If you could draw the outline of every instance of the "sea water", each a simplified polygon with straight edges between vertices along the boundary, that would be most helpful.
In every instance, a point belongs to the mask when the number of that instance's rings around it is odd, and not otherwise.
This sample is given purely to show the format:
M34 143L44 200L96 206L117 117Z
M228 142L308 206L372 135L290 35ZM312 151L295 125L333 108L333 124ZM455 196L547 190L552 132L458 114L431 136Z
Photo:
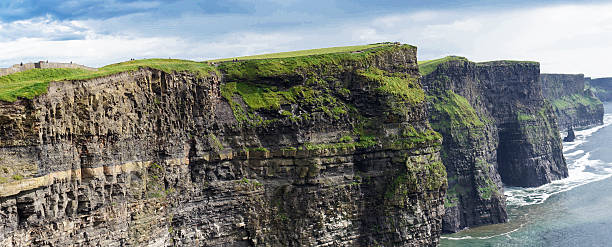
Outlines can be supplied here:
M471 228L455 234L443 235L441 241L441 246L602 246L612 246L612 103L606 103L605 107L604 124L596 127L575 131L576 138L575 142L563 142L563 152L567 162L570 177L535 188L524 188L508 187L504 188L507 199L508 223Z

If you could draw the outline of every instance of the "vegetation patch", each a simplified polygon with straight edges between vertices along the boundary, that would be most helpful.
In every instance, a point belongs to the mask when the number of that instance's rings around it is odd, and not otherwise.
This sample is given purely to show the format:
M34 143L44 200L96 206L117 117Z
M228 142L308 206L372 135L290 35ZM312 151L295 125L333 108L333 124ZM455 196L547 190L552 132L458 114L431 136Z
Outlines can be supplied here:
M444 206L445 204L445 208L449 208L457 206L459 202L459 193L457 190L458 184L456 184L448 189L446 194L445 201Z
M31 99L46 92L50 81L55 81L84 80L102 77L128 71L135 71L141 68L151 68L160 70L169 73L187 71L201 77L207 76L216 69L207 63L173 59L144 59L124 62L110 65L100 68L94 71L82 69L69 69L65 68L57 69L33 69L0 77L0 100L11 102L15 101L20 97Z
M400 175L394 178L393 181L389 184L384 196L387 199L392 199L398 195L405 196L409 195L408 194L408 190L407 186L408 180L407 176L404 174L400 174Z
M326 53L304 56L297 56L256 60L249 60L237 62L226 62L219 65L219 69L224 72L226 78L230 81L248 81L253 82L268 79L276 83L288 84L308 80L317 83L324 81L314 79L319 75L332 73L344 70L345 66L351 67L357 64L368 64L368 61L372 56L384 51L395 49L414 49L414 47L409 45L383 44L357 52Z
M517 120L520 121L534 121L536 120L536 116L532 114L526 113L521 111L517 111Z
M440 141L442 140L442 136L437 132L433 130L429 129L424 131L417 131L414 127L410 126L402 129L401 135L391 139L391 149L408 149L418 147L416 146L424 144L433 145L439 145Z
M148 169L148 173L146 187L146 192L147 198L165 198L168 194L165 188L164 180L162 176L165 170L162 166L155 162L153 162Z
M407 74L397 73L390 74L377 68L371 67L366 70L361 71L358 73L371 81L376 82L379 84L377 91L397 96L413 105L424 101L425 97L425 94L418 82L417 78L411 76Z
M496 185L491 179L487 177L485 180L485 185L481 187L478 187L478 191L481 198L486 200L490 200L492 196L498 193L498 189Z
M539 65L539 62L533 61L529 61L509 60L498 60L496 61L490 61L477 63L477 65L486 66L509 65Z
M226 58L211 60L208 62L224 62L236 60L246 60L263 59L284 58L306 56L327 54L334 53L338 53L357 52L381 46L389 45L389 43L377 43L379 44L362 45L352 46L334 47L315 49L304 50L285 52L265 54L260 55L246 56L230 58Z
M428 190L435 190L439 189L444 186L447 182L447 176L446 169L442 162L437 161L435 162L427 162L425 166L426 168L425 172L426 176L426 186Z
M421 61L418 62L419 67L419 71L421 75L421 76L425 76L431 73L437 69L440 64L451 61L469 61L469 60L463 57L455 56L448 56L443 58L431 60Z
M445 92L434 96L428 96L428 100L431 102L435 112L432 116L434 129L442 130L443 129L450 129L454 127L465 127L469 128L474 127L478 128L485 126L479 118L475 111L466 98L459 95L450 90L446 90Z
M576 107L578 105L588 106L586 107L602 104L602 102L597 98L592 97L583 95L581 94L571 94L573 95L566 96L556 99L551 102L554 107L558 110L564 110L570 108Z
M325 143L319 144L305 143L303 146L304 149L309 150L338 149L351 148L367 148L375 146L378 144L378 139L373 136L360 136L358 141L353 141L351 136L350 140L345 137L341 137L340 142L334 143Z
M33 69L0 77L0 100L11 102L14 102L19 97L31 99L39 95L47 92L48 84L51 81L58 81L88 73L89 71L82 69Z
M269 150L267 148L263 147L256 147L254 148L249 148L249 151L254 151L265 152L269 152Z
M223 98L227 100L237 121L241 124L245 124L249 126L259 126L285 119L295 122L309 119L312 113L321 112L333 119L338 119L349 114L351 107L339 100L330 92L300 85L294 86L284 90L280 90L277 86L273 86L258 84L247 82L232 82L221 85L221 94ZM291 111L280 110L281 105L296 104L301 110L299 114L295 116ZM266 120L259 116L259 111L265 111L268 117L272 116L275 118ZM244 107L240 102L244 102Z
M210 133L209 135L208 133L208 140L212 148L213 148L218 151L224 149L223 145L221 142L214 134Z

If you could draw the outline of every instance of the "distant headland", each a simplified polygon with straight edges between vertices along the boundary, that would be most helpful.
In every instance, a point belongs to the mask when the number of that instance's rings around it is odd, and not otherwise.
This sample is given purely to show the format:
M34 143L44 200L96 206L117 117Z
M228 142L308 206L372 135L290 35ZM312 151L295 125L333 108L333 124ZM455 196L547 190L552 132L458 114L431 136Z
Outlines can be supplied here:
M86 66L70 62L70 63L49 62L47 61L37 61L39 62L28 63L24 63L16 64L8 68L0 68L0 76L3 76L24 71L32 69L60 68L71 68L78 69L76 68L91 70L96 70L95 68L91 68Z

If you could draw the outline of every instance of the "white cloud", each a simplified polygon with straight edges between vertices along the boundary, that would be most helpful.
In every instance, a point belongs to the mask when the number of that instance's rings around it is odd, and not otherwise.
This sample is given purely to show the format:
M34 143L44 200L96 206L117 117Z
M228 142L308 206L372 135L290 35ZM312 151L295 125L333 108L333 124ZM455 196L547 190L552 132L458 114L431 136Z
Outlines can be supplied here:
M368 36L376 39L395 40L417 45L419 49L419 59L425 60L448 55L462 55L476 61L504 59L531 60L540 61L542 72L559 73L584 73L591 76L612 76L612 70L608 64L609 56L612 52L612 46L609 42L612 38L612 4L601 4L597 5L561 5L535 8L488 12L484 11L446 11L415 13L408 15L399 15L382 17L361 25L353 37L364 37L362 41L371 41Z
M448 55L463 55L475 61L506 59L541 61L542 72L567 73L585 73L588 77L612 76L612 70L607 62L612 51L612 46L608 44L612 37L612 4L593 5L560 5L544 7L506 10L464 10L429 11L393 14L375 18L357 17L316 27L297 25L293 28L271 28L266 31L232 28L249 21L246 16L232 16L228 17L187 15L177 16L175 20L165 19L145 25L149 17L145 13L104 20L84 20L60 21L48 16L6 23L0 22L0 66L4 67L22 61L48 60L57 61L73 61L92 66L100 66L132 58L165 57L182 58L198 60L332 46L350 45L386 41L398 41L419 46L419 60L436 58ZM127 28L113 30L115 26ZM274 15L265 19L272 20Z

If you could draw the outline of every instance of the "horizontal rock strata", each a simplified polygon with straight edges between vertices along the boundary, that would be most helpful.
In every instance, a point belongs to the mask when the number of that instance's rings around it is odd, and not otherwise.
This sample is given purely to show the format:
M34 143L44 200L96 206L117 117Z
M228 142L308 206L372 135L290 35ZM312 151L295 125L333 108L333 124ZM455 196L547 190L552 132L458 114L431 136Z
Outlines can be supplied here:
M0 192L0 246L117 246L130 245L169 246L436 246L440 235L446 188L446 173L440 157L441 138L428 124L423 90L417 80L416 48L405 45L394 45L351 54L341 54L221 64L216 72L205 75L182 72L169 73L147 68L89 80L51 83L47 94L35 98L0 104Z
M542 94L552 103L557 119L559 129L564 130L574 127L585 127L603 124L603 118L604 110L603 105L599 99L595 96L593 92L585 87L585 77L581 74L542 74L541 79L543 83L543 87Z

